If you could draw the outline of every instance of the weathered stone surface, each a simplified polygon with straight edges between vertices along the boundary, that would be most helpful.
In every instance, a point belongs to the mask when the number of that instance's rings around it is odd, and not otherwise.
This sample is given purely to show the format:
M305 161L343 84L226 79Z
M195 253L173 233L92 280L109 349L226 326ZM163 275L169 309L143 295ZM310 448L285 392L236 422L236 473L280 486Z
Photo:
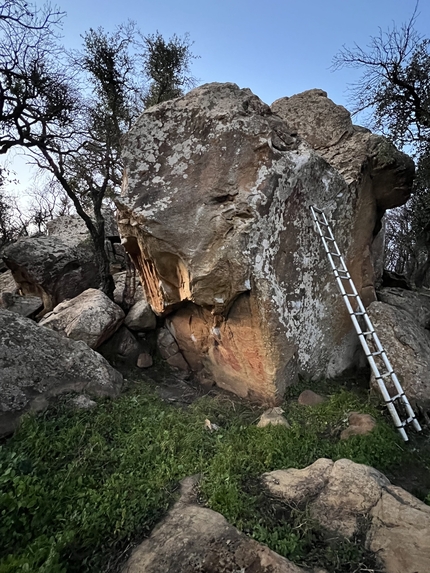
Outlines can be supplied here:
M130 330L143 332L153 330L156 328L156 317L150 306L144 298L135 303L128 312L124 322L125 324Z
M349 537L361 528L366 540L366 546L382 560L386 573L425 573L430 571L430 548L428 541L430 530L430 508L400 488L391 485L388 479L375 469L343 459L334 463L330 460L321 459L303 470L280 470L264 474L263 479L266 486L273 495L280 497L291 503L306 505L314 519L327 529ZM368 522L363 530L363 520Z
M313 406L323 403L326 399L324 397L316 393L311 390L307 389L300 394L298 398L298 402L300 405Z
M114 295L114 302L120 306L127 309L137 302L145 298L138 276L131 271L131 274L127 283L127 271L122 271L113 275L115 286Z
M139 354L137 361L137 367L142 368L148 368L152 366L153 364L153 360L150 354L146 352L143 352Z
M357 196L354 215L350 222L353 248L350 253L350 265L360 265L362 278L361 295L366 305L376 299L375 290L375 282L379 282L383 269L383 258L381 254L383 242L377 234L381 224L380 219L385 210L405 203L410 196L414 174L414 164L411 158L397 150L387 139L373 134L367 129L352 124L350 113L344 107L337 105L327 97L327 93L319 89L312 89L296 95L279 99L272 104L271 109L282 118L322 157L342 175L349 188L349 192Z
M96 288L99 283L98 271L94 261L93 251L90 243L86 241L79 243L67 243L56 237L25 237L4 249L4 260L11 271L19 289L26 295L35 295L42 299L44 306L43 314L49 312L63 300L73 298L88 288Z
M383 346L398 378L408 398L411 402L420 406L425 410L430 409L430 331L421 327L419 321L423 321L423 315L414 316L408 311L396 306L392 306L382 302L373 302L368 309L368 314L374 325ZM393 394L396 393L387 380L386 384Z
M91 348L96 349L105 341L110 338L123 322L124 316L123 310L106 296L102 291L95 289L88 289L73 299L62 302L57 306L39 322L39 326L44 326L75 340L85 341Z
M1 304L1 300L3 293L10 293L15 294L17 290L17 285L10 270L6 270L5 272L0 273L0 306ZM0 263L4 263L1 259Z
M352 436L357 435L364 435L370 433L374 429L376 425L376 421L371 415L367 414L361 414L357 412L352 412L348 418L349 426L344 430L342 432L340 437L344 440Z
M402 310L408 312L421 327L426 329L430 329L430 294L397 288L383 288L378 291L378 300Z
M410 196L414 170L414 164L411 158L396 149L387 139L371 133L368 129L352 124L351 115L344 107L336 104L328 98L325 90L313 89L293 96L278 99L271 106L272 111L281 117L321 156L341 173L348 185L363 184L362 179L369 178L372 182L373 195L379 209L383 210L396 207L405 203Z
M13 432L21 415L30 409L39 409L46 406L50 397L66 392L83 392L92 396L115 396L119 393L122 383L122 375L115 370L99 355L82 342L76 342L46 328L42 328L31 320L5 310L0 309L0 436Z
M265 573L304 573L304 570L254 540L247 537L229 524L221 514L196 504L192 489L195 483L192 478L186 478L181 485L181 498L174 506L163 521L141 545L137 547L123 569L123 573L202 573L240 572Z
M114 333L114 335L97 349L109 362L114 361L119 358L120 360L134 365L141 350L139 342L131 331L123 325Z
M290 427L289 423L283 415L284 410L279 407L274 407L267 410L262 414L258 423L257 426L261 428L270 425L282 425L288 428Z
M233 84L207 84L181 98L153 107L144 112L127 136L124 147L125 176L122 195L118 201L120 230L124 244L138 269L148 302L157 314L169 314L169 327L188 363L204 377L213 377L219 386L272 405L280 402L286 386L294 381L298 371L309 376L334 376L357 362L358 341L342 301L336 292L334 282L311 221L309 206L315 204L324 209L330 221L335 221L337 239L360 293L370 300L374 299L374 274L370 247L381 214L376 196L384 196L388 205L391 192L398 198L398 190L387 176L381 189L375 171L357 174L358 181L353 190L340 174L296 136L297 129L291 127L248 90L242 90ZM394 155L392 167L401 178L406 160L403 155ZM323 133L326 125L317 127Z
M160 354L171 366L184 370L189 370L189 366L183 356L175 339L167 328L164 327L159 330L157 334L157 343Z
M30 317L38 312L43 306L42 300L38 297L32 296L21 296L18 294L14 294L10 292L3 292L0 298L0 307L16 313L26 317Z

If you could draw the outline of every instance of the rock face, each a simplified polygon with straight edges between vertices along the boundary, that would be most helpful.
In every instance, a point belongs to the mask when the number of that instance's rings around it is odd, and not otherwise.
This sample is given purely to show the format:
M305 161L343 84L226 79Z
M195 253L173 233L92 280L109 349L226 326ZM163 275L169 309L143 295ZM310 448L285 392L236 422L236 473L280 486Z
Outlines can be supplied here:
M314 89L289 97L282 98L272 103L271 110L277 114L292 128L322 157L341 174L348 186L349 192L357 197L354 218L350 221L353 244L350 254L350 265L360 265L362 277L362 297L367 304L376 299L375 292L375 281L382 277L383 267L383 259L380 255L384 247L383 241L374 238L380 227L380 219L385 210L404 204L410 197L414 172L414 165L412 159L399 151L385 138L373 134L367 129L352 124L351 115L343 106L336 105L323 90Z
M428 316L421 305L419 295L414 297L414 293L407 291L402 292L408 293L405 297L393 296L387 297L386 300L390 299L396 306L381 302L373 302L368 309L368 313L395 372L409 400L414 404L419 406L427 413L430 409L430 331L422 326L427 323ZM392 396L396 393L392 387ZM410 311L404 309L408 307L408 300ZM390 388L388 382L386 387Z
M120 326L124 318L124 313L122 309L108 298L102 291L95 289L88 289L73 299L65 301L57 306L39 322L39 326L44 326L75 340L84 341L91 348L96 349L105 341L110 338Z
M99 277L91 246L88 241L67 243L55 237L25 237L4 249L4 260L11 271L19 289L25 294L38 296L42 299L44 306L42 314L49 312L63 300L73 298L88 288L96 288L99 283Z
M95 396L114 396L119 393L122 382L122 375L115 370L99 355L82 342L77 342L36 324L31 320L5 310L0 309L0 436L7 435L14 430L21 415L30 409L39 409L45 407L50 397L66 392L76 391Z
M192 490L194 483L192 478L186 478L181 485L181 498L169 512L165 519L141 545L137 547L123 569L123 573L199 573L203 571L207 573L234 572L248 571L254 573L304 573L304 570L255 541L242 534L227 522L223 516L216 512L198 505L194 502Z
M387 478L373 468L344 459L335 462L325 459L321 459L303 470L292 469L275 471L263 475L263 481L271 493L292 504L306 505L309 509L312 517L327 529L349 537L360 530L365 535L366 546L382 560L386 573L425 573L430 571L430 547L428 543L428 537L430 533L430 507L415 498L401 488L392 486Z
M208 374L219 386L273 405L281 401L286 386L294 381L298 371L308 376L335 375L355 363L358 343L342 301L338 295L317 235L313 229L309 206L315 204L326 211L328 218L336 222L336 238L346 258L359 291L374 300L372 259L369 254L380 211L397 200L389 199L391 193L399 194L384 178L384 190L370 183L371 175L365 173L352 192L350 184L297 136L297 128L293 128L247 89L239 89L235 84L209 84L194 90L182 98L161 104L144 112L126 137L124 149L125 173L123 191L118 203L120 232L125 246L138 269L148 302L158 315L170 314L167 323L187 362L204 377ZM392 168L402 174L410 164L403 155L395 153ZM387 198L379 204L375 198L378 194Z

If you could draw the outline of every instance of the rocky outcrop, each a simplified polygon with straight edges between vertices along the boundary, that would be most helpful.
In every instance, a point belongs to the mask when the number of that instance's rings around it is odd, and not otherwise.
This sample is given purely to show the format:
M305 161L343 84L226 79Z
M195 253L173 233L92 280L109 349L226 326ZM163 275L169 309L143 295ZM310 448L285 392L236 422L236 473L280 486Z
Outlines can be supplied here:
M304 573L304 570L245 535L229 524L221 514L196 504L194 489L195 481L191 478L186 478L181 484L181 498L173 507L163 521L142 544L137 547L123 569L122 573L201 573L218 573L222 571L260 573ZM320 569L318 573L326 573Z
M56 237L26 237L20 239L15 243L5 248L3 256L6 263L9 268L18 287L23 294L39 296L42 300L44 307L42 314L49 312L63 300L73 298L88 288L96 288L99 284L99 275L94 259L93 250L89 241L67 243Z
M428 315L425 311L426 306L422 305L420 296L408 291L403 291L406 296L390 295L385 300L391 300L396 306L381 302L374 302L369 306L368 313L395 372L409 400L414 404L422 408L425 413L430 412L430 331L422 326L427 323ZM389 378L386 383L393 396L397 393L394 388L390 386Z
M301 470L293 469L276 471L264 474L263 481L271 494L282 499L288 503L307 507L312 517L327 530L349 537L357 533L364 535L366 547L378 556L382 562L386 573L425 573L430 571L430 547L428 543L428 537L430 533L430 508L399 487L392 486L387 478L373 468L344 459L335 462L327 459L319 459L313 465Z
M39 326L44 326L72 339L84 341L91 348L95 349L112 336L115 331L119 328L124 318L124 313L122 309L108 298L102 291L95 289L88 289L73 299L65 301L57 306L39 322Z
M92 396L115 396L119 393L122 383L122 376L107 363L105 359L91 349L83 342L76 342L48 329L40 327L31 320L5 310L0 309L0 437L11 433L17 425L20 416L28 410L44 408L52 396L67 392L83 392Z
M382 209L398 201L398 186L388 178L376 178L381 163L368 159L373 171L358 174L355 186L314 151L297 134L298 130L282 119L249 90L230 84L208 84L194 90L183 97L151 108L144 112L127 136L124 145L125 176L122 194L118 202L120 230L124 244L138 269L148 302L159 316L168 314L168 328L175 338L188 364L202 375L214 378L217 384L238 394L273 404L281 401L286 386L294 381L298 371L308 376L335 375L356 363L358 342L342 300L336 293L334 283L311 220L309 206L314 203L326 211L329 220L336 220L336 236L360 293L368 300L374 300L373 271L370 249ZM404 155L393 152L389 169L405 174L404 197L409 193L411 165ZM314 129L325 133L326 127L322 122ZM386 141L378 138L380 148Z
M351 266L361 265L362 284L361 294L366 304L376 299L375 292L375 281L382 277L384 240L374 238L380 228L381 217L386 210L404 204L410 196L414 171L414 164L411 158L400 152L386 139L362 127L353 125L350 114L343 106L337 105L327 97L327 93L319 89L313 89L290 97L285 97L275 101L270 108L277 114L322 157L341 174L348 186L349 192L358 198L354 206L355 213L351 221L352 249L349 254Z

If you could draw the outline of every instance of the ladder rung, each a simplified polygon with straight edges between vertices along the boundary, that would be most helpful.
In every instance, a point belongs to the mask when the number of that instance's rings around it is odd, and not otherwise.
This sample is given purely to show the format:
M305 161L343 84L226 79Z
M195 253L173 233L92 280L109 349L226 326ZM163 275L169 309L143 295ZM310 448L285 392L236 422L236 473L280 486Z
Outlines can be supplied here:
M387 403L390 402L395 402L395 401L405 397L405 393L403 392L398 394L397 394L394 396L390 397L390 399L386 401Z
M400 426L396 426L399 427L404 427L414 421L416 418L415 416L411 416L405 420L402 420Z
M367 314L365 311L354 311L352 314L356 316L361 316Z
M339 253L330 252L327 254L341 258L343 256Z
M374 329L373 331L364 331L359 334L366 336L375 334L375 333Z
M381 353L385 352L383 350L381 351L371 352L370 355L373 356L379 356L383 354Z
M331 237L324 236L323 238L327 241L330 241L335 242L335 239Z
M356 294L350 293L344 293L346 294L342 294L342 296L345 296L353 298L357 298L359 296L357 292Z

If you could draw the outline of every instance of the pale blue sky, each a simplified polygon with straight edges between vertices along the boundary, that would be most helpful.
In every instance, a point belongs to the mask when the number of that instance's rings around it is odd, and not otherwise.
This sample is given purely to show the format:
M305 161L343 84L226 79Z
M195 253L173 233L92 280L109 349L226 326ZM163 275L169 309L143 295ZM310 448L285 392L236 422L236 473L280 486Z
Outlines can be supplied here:
M371 36L377 34L379 27L385 30L395 22L399 25L410 19L416 0L179 0L127 0L114 2L107 0L58 0L58 6L67 13L64 23L64 42L67 48L80 48L81 35L90 28L101 26L111 32L117 24L134 20L145 35L158 30L166 39L175 33L182 35L188 32L194 44L193 52L201 57L193 62L192 72L202 83L232 81L243 87L248 87L269 105L278 98L316 87L324 89L336 103L347 105L347 84L358 78L358 72L347 70L333 72L329 69L334 55L344 44L351 46L355 42L364 47ZM430 0L421 0L416 28L425 36L430 36ZM22 185L25 185L27 168L23 168L20 161L19 174Z

